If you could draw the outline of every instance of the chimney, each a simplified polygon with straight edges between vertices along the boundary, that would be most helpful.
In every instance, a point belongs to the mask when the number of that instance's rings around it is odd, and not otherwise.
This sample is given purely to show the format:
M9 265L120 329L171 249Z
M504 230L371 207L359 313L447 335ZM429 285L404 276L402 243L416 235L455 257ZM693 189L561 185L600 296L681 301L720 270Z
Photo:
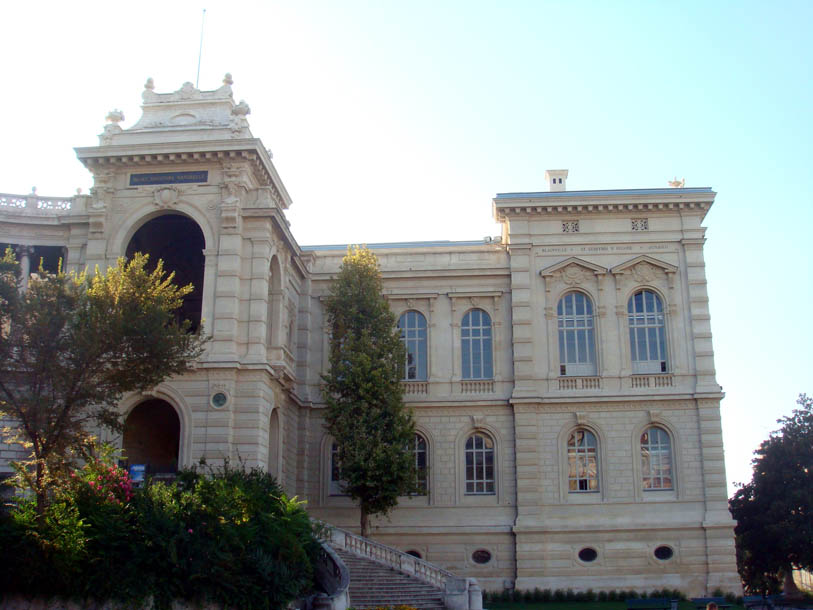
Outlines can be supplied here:
M546 170L545 177L548 182L549 190L551 192L560 192L566 190L566 182L568 174L568 169L561 169L559 170Z

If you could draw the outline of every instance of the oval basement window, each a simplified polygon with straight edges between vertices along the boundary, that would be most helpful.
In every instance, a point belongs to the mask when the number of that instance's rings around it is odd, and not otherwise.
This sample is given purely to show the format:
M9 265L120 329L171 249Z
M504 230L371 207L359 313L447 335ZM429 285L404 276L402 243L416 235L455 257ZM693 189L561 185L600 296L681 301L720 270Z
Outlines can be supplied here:
M599 555L595 549L589 547L585 547L578 552L578 557L581 561L589 563L595 561Z
M472 553L472 562L479 564L487 564L491 560L492 556L489 550L483 549L478 549Z
M668 546L663 545L658 547L654 550L654 556L658 559L663 561L668 560L672 558L674 553L672 548Z
M423 558L422 557L419 551L412 549L414 550L410 550L406 551L406 554L410 555L419 559Z

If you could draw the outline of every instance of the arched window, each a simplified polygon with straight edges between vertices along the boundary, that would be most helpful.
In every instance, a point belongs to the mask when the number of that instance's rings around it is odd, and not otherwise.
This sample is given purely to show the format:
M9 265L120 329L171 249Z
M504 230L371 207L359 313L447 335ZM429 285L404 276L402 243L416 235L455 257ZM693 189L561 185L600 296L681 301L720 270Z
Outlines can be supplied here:
M483 433L478 432L473 434L467 439L465 447L466 479L465 484L466 494L479 495L495 495L494 442L491 437Z
M342 478L341 468L338 456L338 444L334 441L331 445L330 460L329 465L330 469L329 490L329 495L334 496L342 496L347 495L344 488L345 484L344 480Z
M673 490L673 466L671 440L667 431L657 426L650 426L641 434L641 460L642 482L644 490Z
M414 439L412 448L414 456L416 472L416 490L415 495L427 496L428 486L429 464L428 459L428 448L426 439L420 434L416 432Z
M426 318L419 312L410 310L401 315L398 322L398 326L401 331L401 338L406 350L406 359L403 379L409 381L413 380L420 381L427 381L427 327Z
M597 371L596 363L593 306L591 300L584 294L580 292L571 292L564 295L559 301L557 309L560 364L560 375L589 376L596 375Z
M492 334L491 319L488 313L480 309L472 309L463 316L461 328L462 379L493 379L492 347Z
M569 435L567 446L568 470L568 492L599 492L598 463L597 440L593 433L585 429L576 429Z
M662 301L655 292L646 289L636 292L628 301L628 323L629 327L632 368L634 374L667 373L666 339L664 313Z

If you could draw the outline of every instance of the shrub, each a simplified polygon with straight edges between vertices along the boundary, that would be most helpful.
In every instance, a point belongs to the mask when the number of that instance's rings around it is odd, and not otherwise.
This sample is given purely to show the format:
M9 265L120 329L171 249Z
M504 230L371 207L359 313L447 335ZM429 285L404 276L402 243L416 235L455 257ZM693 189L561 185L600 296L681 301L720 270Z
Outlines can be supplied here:
M9 567L0 571L0 592L118 601L134 607L151 597L155 608L169 608L174 599L248 609L282 607L312 588L312 567L318 548L309 518L299 503L286 497L272 477L261 470L227 467L205 475L193 470L182 471L174 484L148 483L134 491L126 472L101 459L86 465L48 508L43 524L39 526L32 503L23 501L0 524L0 564Z

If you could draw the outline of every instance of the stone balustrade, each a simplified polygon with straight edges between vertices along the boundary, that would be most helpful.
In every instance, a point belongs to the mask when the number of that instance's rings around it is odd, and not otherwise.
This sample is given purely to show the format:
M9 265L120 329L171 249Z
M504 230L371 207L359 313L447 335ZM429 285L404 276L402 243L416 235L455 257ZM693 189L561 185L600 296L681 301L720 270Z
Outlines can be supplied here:
M385 565L443 590L447 608L458 610L482 610L482 591L474 578L461 578L431 563L393 548L333 526L328 526L329 544Z
M68 213L84 206L85 200L90 196L84 195L77 195L70 197L45 197L32 193L25 195L18 194L0 193L0 213L5 212L36 214L43 215ZM76 205L81 201L82 206Z

